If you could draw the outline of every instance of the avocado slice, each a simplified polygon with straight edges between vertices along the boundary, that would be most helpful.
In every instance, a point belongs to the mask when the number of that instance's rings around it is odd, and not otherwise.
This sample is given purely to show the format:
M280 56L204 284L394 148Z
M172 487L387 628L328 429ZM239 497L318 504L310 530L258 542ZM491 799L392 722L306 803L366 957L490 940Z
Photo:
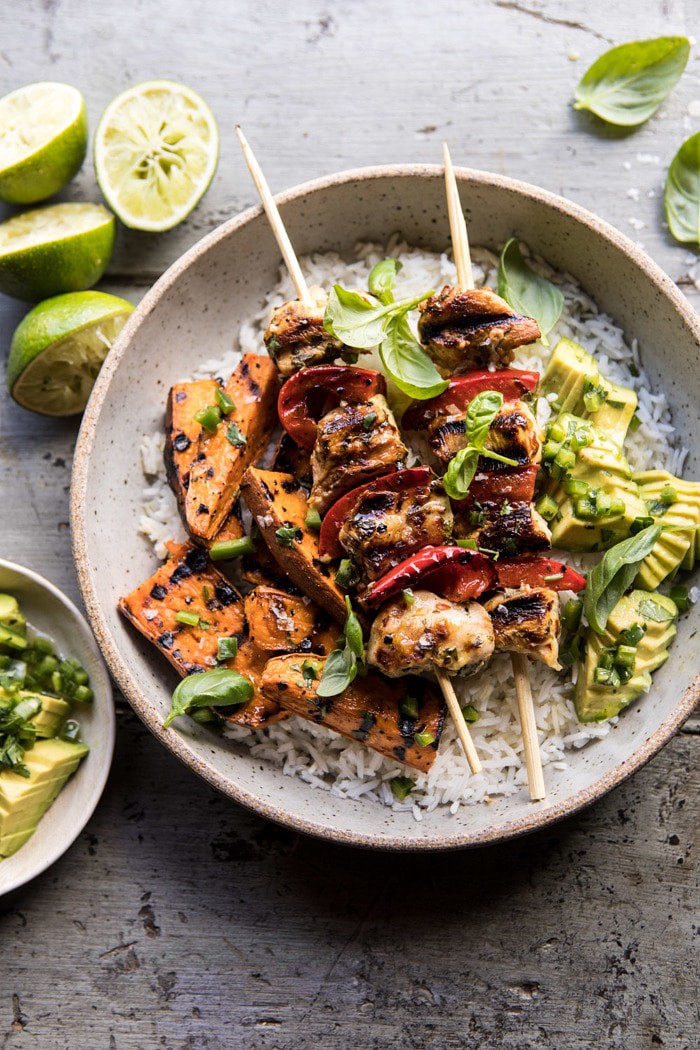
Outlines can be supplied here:
M15 634L26 637L26 621L20 609L16 598L8 594L0 593L0 625L11 630Z
M668 657L668 647L676 633L675 621L678 611L673 601L667 596L642 590L633 590L619 601L611 613L604 633L600 636L589 627L585 630L586 653L585 660L579 667L574 699L578 718L582 722L602 721L618 714L621 710L650 689L652 681L651 673L663 664ZM620 644L622 631L631 630L636 624L645 627L645 633L636 646L636 655L632 678L616 687L598 684L595 680L595 673L603 650L613 648Z
M690 527L700 525L700 483L677 478L665 470L651 470L635 474L634 478L647 507L647 514L656 510L655 518L665 524L677 526L689 525L688 532L664 532L641 566L635 584L651 591L677 570L692 571L700 555L700 531ZM662 492L672 487L678 499L663 509L660 499Z
M57 736L64 722L70 714L71 706L69 702L51 695L21 691L19 697L36 696L41 701L42 707L40 712L31 719L31 724L34 728L38 737L43 738L51 738Z
M585 552L605 550L630 535L634 519L647 516L647 506L641 498L629 464L622 451L620 444L590 421L585 421L585 427L591 435L591 444L577 450L575 464L566 473L571 479L583 482L614 500L622 500L625 509L622 514L589 520L575 516L576 499L566 495L558 481L551 478L545 490L558 505L558 514L550 523L553 546L572 551ZM565 412L557 419L564 430L583 422L580 417Z
M69 777L76 769L89 750L84 743L55 739L37 740L25 754L24 763L31 775L27 778L10 771L0 772L0 857L8 856L17 851L35 831L40 819L60 792Z
M583 418L588 418L621 446L624 441L638 402L636 393L632 390L603 377L593 357L580 344L563 337L553 350L540 383L540 391L545 395L556 393L558 399L552 404L558 413L567 413ZM588 412L584 396L589 389L597 389L606 397L596 412Z

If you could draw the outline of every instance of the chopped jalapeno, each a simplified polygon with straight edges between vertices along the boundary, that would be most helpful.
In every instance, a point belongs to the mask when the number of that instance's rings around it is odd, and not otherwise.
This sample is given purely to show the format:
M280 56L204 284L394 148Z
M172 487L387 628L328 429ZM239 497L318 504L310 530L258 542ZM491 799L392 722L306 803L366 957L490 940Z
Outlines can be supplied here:
M393 778L390 782L392 792L398 801L404 801L411 792L415 786L414 781L407 777L398 776Z
M195 627L198 627L200 623L200 618L197 613L186 610L182 610L176 613L175 619L178 623Z
M322 523L320 513L315 509L308 509L305 519L305 524L308 529L319 530Z
M222 414L226 416L235 411L235 404L224 390L220 388L217 388L215 394L217 404Z
M203 428L211 433L215 432L222 419L222 414L220 408L216 406L209 406L195 413L194 418Z
M251 536L246 536L230 540L223 540L215 542L209 550L209 554L212 561L219 561L228 560L246 554L252 553L255 549L255 544Z
M430 746L435 740L435 736L429 731L425 730L415 734L414 737L415 743L422 747Z

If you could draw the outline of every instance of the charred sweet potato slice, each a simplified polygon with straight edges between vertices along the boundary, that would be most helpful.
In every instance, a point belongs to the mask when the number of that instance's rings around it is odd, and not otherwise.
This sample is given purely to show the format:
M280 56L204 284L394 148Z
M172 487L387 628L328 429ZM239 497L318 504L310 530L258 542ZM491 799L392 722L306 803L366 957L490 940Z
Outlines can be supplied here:
M257 691L249 703L229 716L230 721L255 727L266 724L278 711L259 691L259 679L263 664L249 651L252 647L246 638L246 625L242 598L232 585L211 564L205 551L190 544L176 545L170 544L170 559L130 594L119 601L119 609L144 637L153 643L183 677L219 666L229 666L247 674L246 667L259 667L257 682L251 678ZM237 657L222 664L217 662L218 639L236 637L240 643ZM197 625L178 622L177 614L183 612L198 616Z
M307 494L299 482L293 475L261 470L252 466L246 471L241 484L241 494L257 523L272 555L294 584L340 623L345 623L346 613L344 595L335 582L333 570L320 561L318 551L318 533L306 528Z
M192 536L206 540L213 539L229 514L238 494L241 479L247 467L253 463L264 446L275 424L278 375L273 362L267 356L246 354L226 384L225 391L234 404L234 410L222 420L214 432L201 431L191 466L185 502L187 524Z
M327 655L334 648L340 632L338 625L313 602L306 598L292 595L273 587L258 586L245 597L244 606L251 642L259 649L271 652L295 652Z
M215 378L177 384L169 390L166 412L164 459L169 483L177 498L179 505L184 508L191 464L195 454L202 428L195 418L196 413L215 403L215 393L219 384Z
M363 743L386 756L425 772L431 768L436 756L445 720L445 703L430 683L418 678L391 680L372 673L363 678L358 678L340 695L333 697L318 697L315 692L318 681L304 675L301 668L302 658L297 655L285 655L269 659L262 677L262 692L268 699L276 701L290 712ZM409 695L417 701L418 717L409 717L403 713L401 704ZM325 660L310 657L319 678ZM416 742L416 734L424 734L431 742L423 745Z

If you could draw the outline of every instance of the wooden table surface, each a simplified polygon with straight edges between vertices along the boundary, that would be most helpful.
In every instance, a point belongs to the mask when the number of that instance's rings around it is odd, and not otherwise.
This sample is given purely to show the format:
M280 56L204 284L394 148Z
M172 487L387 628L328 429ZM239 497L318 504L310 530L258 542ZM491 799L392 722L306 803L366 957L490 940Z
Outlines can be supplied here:
M250 815L217 795L158 746L125 705L119 706L117 759L101 806L76 844L48 873L0 905L0 1046L17 1050L313 1048L687 1048L698 1046L697 979L698 879L693 847L698 821L700 730L693 721L637 776L589 810L544 833L478 852L430 856L389 856L338 848L295 835ZM662 223L661 194L667 162L700 121L700 46L695 43L684 79L653 120L632 134L605 129L570 107L573 88L589 63L612 43L667 33L700 34L700 11L695 0L588 0L575 5L564 0L298 1L246 0L125 0L111 4L81 0L27 0L4 9L0 37L0 95L31 80L67 80L85 92L92 128L109 99L130 84L159 75L183 80L207 97L221 125L222 145L219 170L205 200L186 223L166 235L148 236L122 231L104 288L137 301L152 281L196 239L255 200L232 130L240 120L276 190L347 167L398 161L439 161L441 139L448 136L455 162L530 180L590 208L637 240L698 305L694 255L672 241ZM19 409L0 392L0 531L2 556L32 567L78 598L68 530L68 492L77 421L51 422ZM99 200L89 160L63 198ZM5 347L25 307L0 296L0 333Z

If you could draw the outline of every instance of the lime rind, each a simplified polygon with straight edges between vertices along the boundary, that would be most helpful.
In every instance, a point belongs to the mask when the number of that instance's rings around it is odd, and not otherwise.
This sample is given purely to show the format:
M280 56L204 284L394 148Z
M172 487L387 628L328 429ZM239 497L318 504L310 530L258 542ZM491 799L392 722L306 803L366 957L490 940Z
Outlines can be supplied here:
M65 186L79 170L87 153L88 133L87 109L81 93L72 86L55 82L39 82L18 89L0 99L0 199L13 204L33 204L52 196Z
M126 226L144 231L159 232L174 227L190 214L210 185L218 163L219 143L218 128L212 111L200 96L185 86L170 80L147 81L123 92L105 110L95 134L94 160L97 179L105 199Z

